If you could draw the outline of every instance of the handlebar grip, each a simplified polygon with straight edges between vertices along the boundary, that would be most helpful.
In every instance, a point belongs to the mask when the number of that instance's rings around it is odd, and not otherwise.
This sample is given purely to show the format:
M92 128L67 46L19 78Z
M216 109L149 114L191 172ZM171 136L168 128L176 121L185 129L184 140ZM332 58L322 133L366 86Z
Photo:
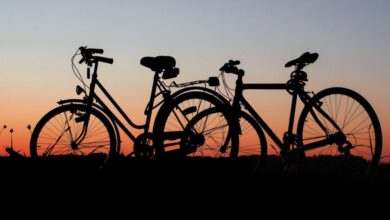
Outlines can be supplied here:
M94 53L99 54L103 54L104 52L104 50L103 49L91 48L86 49L91 53L94 54Z
M83 63L85 60L85 58L81 58L83 59L80 59L79 64Z
M98 56L94 56L95 60L100 62L109 63L107 64L112 64L114 60L111 58L102 57Z

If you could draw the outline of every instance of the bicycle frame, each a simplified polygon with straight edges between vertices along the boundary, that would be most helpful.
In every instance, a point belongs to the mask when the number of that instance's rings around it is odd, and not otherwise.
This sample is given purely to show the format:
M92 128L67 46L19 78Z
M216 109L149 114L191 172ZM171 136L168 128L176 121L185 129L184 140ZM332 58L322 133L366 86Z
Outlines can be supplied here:
M162 94L165 100L166 94L170 94L170 92L159 79L160 79L158 73L155 73L152 88L151 95L147 107L145 111L146 119L145 124L139 125L133 122L109 93L98 79L97 74L98 62L94 62L94 70L91 81L89 89L89 94L84 90L86 97L83 102L89 107L92 108L98 106L99 110L103 111L107 116L114 124L119 126L130 139L134 142L136 141L136 138L126 126L110 109L100 97L96 94L95 89L97 87L115 108L119 113L126 121L128 125L134 128L139 129L144 129L143 133L147 133L149 132L152 113L153 109L162 103L161 102L154 106L154 102L155 98ZM76 139L76 143L81 142L86 133L88 128L88 124L89 116L87 111L87 119L80 136ZM160 92L156 95L157 87ZM94 100L96 101L98 105L94 104ZM117 141L120 143L120 140Z
M292 149L290 147L294 140L293 128L295 119L297 99L299 98L305 106L311 103L311 97L304 91L303 87L296 87L288 83L270 83L248 84L243 83L243 74L240 74L236 82L236 87L235 96L233 100L233 111L237 113L241 110L240 102L249 113L276 144L283 153L292 152L290 153L302 152L307 150L321 147L334 142L337 137L334 135L329 135L326 139L311 143L302 147ZM243 95L243 90L286 90L291 91L292 99L288 129L283 138L283 140L280 139L270 127L259 115L249 103ZM341 130L331 117L324 112L316 102L314 106L318 112L331 122L332 125L339 130ZM314 119L318 123L325 133L328 133L323 123L319 120L314 111L310 111Z
M68 102L81 102L85 104L90 108L97 108L105 114L112 122L117 133L118 131L117 124L133 142L137 142L137 137L133 135L123 122L115 115L101 98L96 94L95 89L97 87L126 121L128 125L136 129L143 129L143 134L148 134L149 132L153 109L154 109L181 94L191 91L198 90L212 94L219 100L225 100L221 95L214 91L206 88L192 86L192 85L209 82L206 80L201 80L179 84L174 83L174 87L182 89L171 95L171 91L160 79L159 73L155 73L153 81L152 89L149 101L145 110L146 119L145 124L141 125L136 124L130 119L119 105L104 87L97 77L98 62L94 62L94 69L90 85L89 94L80 87L80 89L85 93L86 98L82 100L70 100L58 102L61 104ZM75 142L78 144L82 142L88 128L89 112L86 112L86 117L82 132L79 137L77 137ZM167 138L179 137L183 134L176 132L168 132L165 134ZM161 95L163 100L156 104L155 103L155 98ZM147 138L146 136L143 136L142 142L145 143ZM118 143L120 143L120 137L118 134ZM178 120L179 118L174 111L174 113ZM98 103L94 104L94 99ZM186 111L180 108L180 111Z

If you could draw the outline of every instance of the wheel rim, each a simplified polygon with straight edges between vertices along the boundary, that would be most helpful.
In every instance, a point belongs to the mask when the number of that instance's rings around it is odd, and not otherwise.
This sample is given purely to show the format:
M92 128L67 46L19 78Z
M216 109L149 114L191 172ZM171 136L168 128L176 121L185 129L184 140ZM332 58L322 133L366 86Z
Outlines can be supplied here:
M38 157L67 156L87 156L102 157L106 158L109 154L111 144L109 132L104 123L94 114L90 114L90 117L87 131L83 140L76 145L76 140L82 133L84 121L78 121L85 115L85 111L70 109L66 109L55 114L47 120L45 124L41 127L36 139L35 145L36 147L36 153Z
M266 139L264 133L261 128L257 123L250 115L245 112L241 112L241 116L239 121L240 125L241 133L239 136L239 142L238 157L240 157L242 167L247 167L247 169L255 171L265 167L262 166L265 165L267 154L268 152ZM277 154L278 152L270 151L271 154Z
M198 115L191 121L188 124L185 130L189 135L189 140L196 138L200 139L200 141L196 141L197 142L196 146L192 146L194 141L185 141L185 143L189 143L190 146L181 144L181 148L186 152L191 152L186 156L199 157L210 157L215 158L226 157L230 157L231 153L231 147L229 142L226 146L225 144L227 137L228 139L229 125L224 114L216 108L212 108L204 111Z
M164 152L168 153L169 151L174 152L180 151L183 144L183 140L186 138L183 132L186 128L189 122L202 112L208 109L216 107L221 107L222 103L212 95L204 92L188 92L190 93L185 93L177 97L173 100L172 104L165 106L161 108L159 113L156 118L154 132L156 136L155 141L158 154ZM182 135L176 135L176 138L165 138L171 134L176 132ZM201 155L196 154L197 157Z
M261 155L261 143L259 135L258 135L256 130L252 125L246 118L242 117L240 119L240 123L241 133L239 136L240 143L238 156L240 157L247 156L257 156Z
M356 94L349 94L346 92L333 92L318 99L322 109L337 123L345 137L345 141L335 141L337 142L318 149L307 151L306 155L311 156L325 155L334 156L338 156L342 155L347 156L353 156L370 161L376 160L378 154L379 154L377 145L381 142L379 123L377 123L377 119L368 103L362 98ZM315 122L315 117L309 112L303 125L302 136L302 140L303 146L325 138L326 138L326 134L322 130L320 126ZM315 110L316 114L328 132L329 135L334 135L341 132Z

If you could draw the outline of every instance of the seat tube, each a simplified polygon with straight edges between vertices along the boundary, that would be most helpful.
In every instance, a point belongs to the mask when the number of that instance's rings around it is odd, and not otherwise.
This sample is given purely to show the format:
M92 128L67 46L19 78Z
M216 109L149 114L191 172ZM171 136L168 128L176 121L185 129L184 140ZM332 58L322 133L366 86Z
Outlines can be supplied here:
M290 117L288 129L288 137L292 137L293 132L293 128L295 119L296 106L297 100L297 94L295 91L292 98L291 110L290 113Z
M150 99L149 104L148 102L149 107L147 112L145 112L147 117L146 120L144 131L144 133L147 133L149 129L150 125L151 118L152 114L152 111L154 103L155 96L157 85L158 79L159 81L159 76L157 72L154 77L152 88Z

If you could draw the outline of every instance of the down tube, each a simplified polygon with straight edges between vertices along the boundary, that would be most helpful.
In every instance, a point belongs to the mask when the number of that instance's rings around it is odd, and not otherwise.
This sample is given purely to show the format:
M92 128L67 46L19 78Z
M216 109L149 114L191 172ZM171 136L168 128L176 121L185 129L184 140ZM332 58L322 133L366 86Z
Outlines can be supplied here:
M259 124L266 132L271 138L278 146L281 150L283 146L283 143L266 123L256 112L253 108L243 96L240 101L249 112L255 119Z
M136 140L136 138L126 127L105 104L96 94L95 97L95 98L98 103L102 106L105 111L105 114L107 114L107 116L117 124L118 124L120 128L124 131L131 140L134 141Z

